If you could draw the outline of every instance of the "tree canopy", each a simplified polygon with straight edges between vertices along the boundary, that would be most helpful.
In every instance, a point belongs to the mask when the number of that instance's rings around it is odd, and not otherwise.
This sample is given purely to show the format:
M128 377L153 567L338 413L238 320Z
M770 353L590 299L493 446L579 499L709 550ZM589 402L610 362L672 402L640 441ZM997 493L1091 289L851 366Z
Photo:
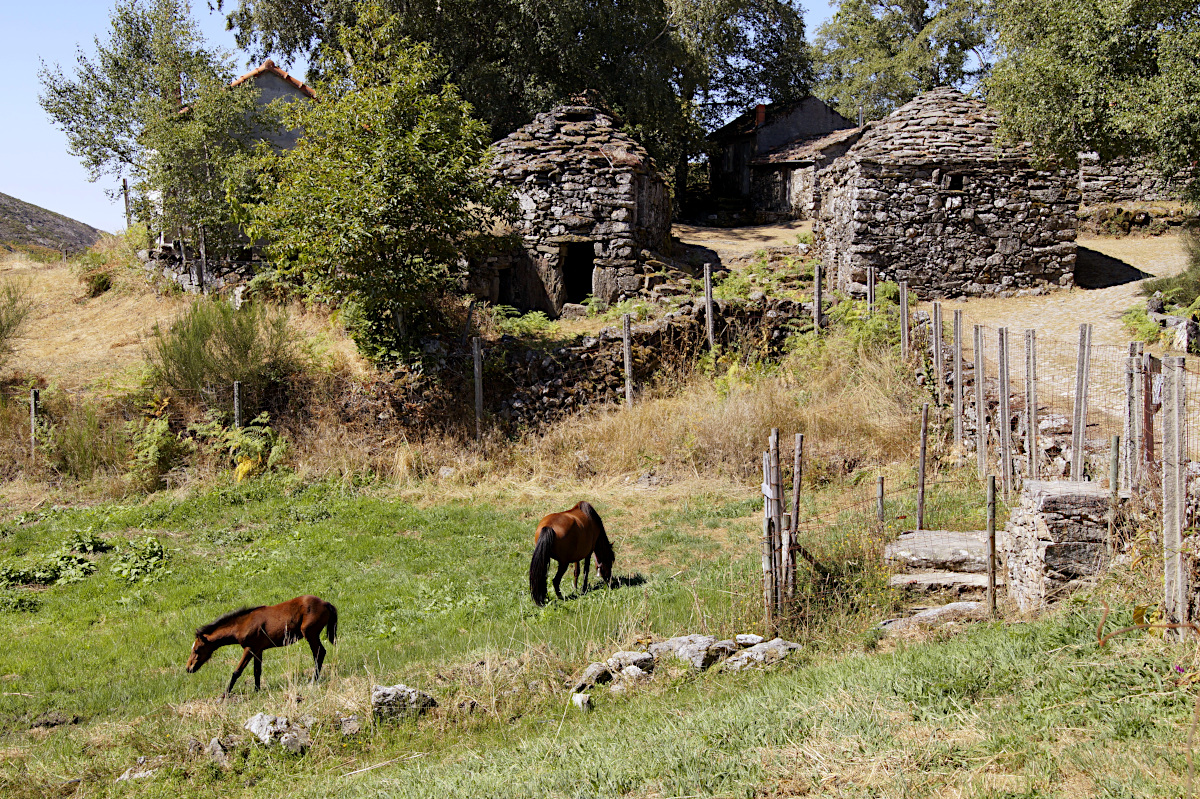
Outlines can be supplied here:
M817 75L816 92L845 116L855 118L860 106L867 119L880 118L924 91L943 85L963 88L978 81L988 70L989 23L986 0L840 0L836 14L818 30L814 46Z
M616 111L662 165L673 166L700 149L704 125L725 116L730 108L762 99L786 99L807 95L812 78L802 16L796 0L461 0L384 0L383 8L396 16L395 35L424 43L445 68L445 81L455 84L485 122L493 139L507 135L556 102L588 90ZM366 5L362 0L239 0L227 10L240 44L261 56L315 56L339 26L351 24Z
M365 354L384 361L403 355L414 334L428 328L444 292L453 289L458 266L496 215L507 209L507 196L488 182L485 170L489 142L486 125L471 116L471 108L444 79L444 71L425 45L409 42L399 33L400 19L371 7L350 24L336 28L316 54L322 79L314 85L319 101L289 104L283 113L287 125L305 130L294 149L264 156L261 200L251 208L255 231L269 238L268 251L278 272L301 286L309 297L345 307L357 343Z
M1042 158L1073 164L1079 152L1095 151L1105 160L1120 156L1147 156L1166 175L1189 179L1185 195L1194 203L1200 202L1200 179L1196 172L1200 159L1200 6L1193 0L994 0L1000 57L988 84L988 100L1001 111L1004 131L1012 138L1030 141Z

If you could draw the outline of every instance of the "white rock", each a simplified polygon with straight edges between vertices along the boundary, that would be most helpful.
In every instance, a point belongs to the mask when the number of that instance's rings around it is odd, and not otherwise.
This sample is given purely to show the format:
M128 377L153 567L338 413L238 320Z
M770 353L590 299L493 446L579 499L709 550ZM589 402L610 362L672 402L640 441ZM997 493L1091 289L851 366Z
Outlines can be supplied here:
M402 684L391 686L373 686L371 696L373 713L377 717L390 717L417 716L438 705L437 701L429 694Z
M724 662L723 669L729 671L739 671L749 666L757 664L767 666L784 659L793 651L802 648L797 644L786 641L781 638L776 638L769 641L760 643L743 650L734 655Z
M739 646L744 647L754 646L755 645L761 643L765 640L762 636L755 634L737 634L734 639Z
M576 707L584 711L590 711L593 707L591 696L585 693L573 693L571 697L572 704Z

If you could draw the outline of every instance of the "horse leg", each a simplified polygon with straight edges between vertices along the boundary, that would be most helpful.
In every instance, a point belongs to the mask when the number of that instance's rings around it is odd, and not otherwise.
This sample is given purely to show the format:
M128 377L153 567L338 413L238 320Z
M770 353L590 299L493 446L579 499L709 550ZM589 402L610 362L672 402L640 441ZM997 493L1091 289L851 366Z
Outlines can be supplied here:
M582 592L586 593L588 590L589 573L591 558L590 553L583 561L583 588Z
M579 593L579 583L580 565L577 560L573 565L573 584L575 592ZM585 578L585 591L586 589L586 576Z
M243 655L232 675L223 696L227 697L231 692L235 683L252 657L251 651L248 647L244 649Z
M322 668L324 658L326 653L326 649L321 643L319 639L319 630L317 630L307 639L313 654L315 663L315 671L312 680L313 683L318 682Z
M570 563L564 561L559 563L557 571L553 579L553 585L556 595L559 600L563 600L560 588L560 582Z
M262 652L253 653L255 691L260 691L262 667Z

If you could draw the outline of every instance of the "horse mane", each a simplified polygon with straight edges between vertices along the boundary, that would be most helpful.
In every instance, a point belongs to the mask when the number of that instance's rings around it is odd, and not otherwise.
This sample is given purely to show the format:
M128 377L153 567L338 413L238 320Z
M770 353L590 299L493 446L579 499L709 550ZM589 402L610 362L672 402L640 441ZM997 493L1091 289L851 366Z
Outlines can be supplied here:
M240 608L224 614L215 620L196 629L195 634L197 638L214 632L226 623L253 611L257 610L265 606L248 607L244 606Z
M584 501L579 503L580 510L597 526L599 534L594 547L594 553L598 563L612 564L615 560L615 553L607 536L602 519L590 503Z

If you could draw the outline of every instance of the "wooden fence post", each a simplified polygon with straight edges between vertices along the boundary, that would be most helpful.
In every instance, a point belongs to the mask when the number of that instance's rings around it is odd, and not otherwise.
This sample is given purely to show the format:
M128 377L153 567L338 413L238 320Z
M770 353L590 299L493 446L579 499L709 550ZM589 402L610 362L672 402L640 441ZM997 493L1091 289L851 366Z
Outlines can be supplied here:
M1013 466L1011 447L1011 427L1008 332L1006 327L1001 327L998 332L998 358L999 364L998 375L999 411L998 430L1001 458L1002 486L1006 501L1011 494Z
M945 383L945 370L943 346L943 321L942 306L940 302L934 302L932 312L932 328L931 343L933 358L933 364L935 375L936 397L940 405L942 400ZM939 410L939 418L943 418Z
M1076 375L1072 435L1072 458L1070 480L1075 481L1082 481L1085 462L1084 452L1086 443L1087 404L1090 364L1091 325L1081 323Z
M789 538L789 545L786 552L788 566L787 595L789 599L794 598L796 583L796 557L795 548L798 536L799 518L799 499L802 483L804 434L795 434L794 455L793 489L789 529L791 530Z
M127 232L131 227L131 209L128 182L126 178L122 178L122 192L124 199L124 207L126 227Z
M1141 392L1143 407L1141 416L1143 423L1141 438L1142 447L1141 460L1141 472L1143 484L1153 481L1157 476L1154 446L1154 417L1161 403L1155 399L1155 382L1162 380L1162 361L1149 354L1143 354L1142 377L1143 383Z
M877 477L876 498L876 507L877 519L881 529L885 524L885 478L882 474Z
M875 311L876 299L876 267L867 267L867 292L868 314L873 315Z
M1165 621L1171 623L1186 623L1190 621L1188 612L1189 576L1182 549L1186 495L1185 443L1186 407L1185 359L1181 357L1167 357L1162 359L1164 376L1163 395L1163 451L1162 455L1163 499L1162 513L1163 533Z
M953 398L954 434L954 445L960 454L964 443L963 406L963 343L962 310L955 310L953 320L954 353L953 376L954 394Z
M1144 346L1142 342L1129 342L1129 356L1126 360L1125 377L1126 398L1124 411L1123 430L1122 462L1120 485L1123 490L1131 491L1140 486L1141 436L1143 426L1141 415L1144 409L1141 395L1144 385L1142 375Z
M764 497L764 511L762 547L763 596L764 600L764 628L771 631L773 623L773 604L774 590L772 568L773 557L772 548L771 488L770 457L769 452L763 451L763 483L762 490Z
M772 528L772 563L774 592L773 596L776 609L781 608L781 596L783 588L782 556L781 547L782 531L781 527L782 517L782 491L781 486L779 432L778 428L772 428L769 439L770 477L772 491L771 506Z
M1115 434L1112 438L1111 449L1109 478L1110 482L1107 542L1107 552L1110 559L1115 555L1115 524L1119 499L1121 437Z
M235 428L241 428L243 420L242 405L242 385L241 381L234 381L233 386L233 416Z
M899 285L900 319L901 347L901 355L903 362L909 359L911 347L910 335L908 301L908 289L907 282L901 281Z
M30 453L31 461L36 461L37 443L37 421L40 399L40 390L33 387L30 391Z
M813 311L813 315L814 329L818 331L822 328L823 318L822 308L823 280L822 271L820 261L815 261L814 266Z
M631 337L631 328L630 313L623 314L622 325L623 349L625 380L625 399L627 407L633 405L633 389Z
M987 507L988 564L987 604L990 616L995 617L997 609L996 590L996 482L995 475L988 475Z
M922 407L917 493L916 530L925 530L924 521L925 491L927 458L928 420L929 403L924 403Z
M481 341L480 337L473 337L472 345L473 349L474 380L475 396L475 414L476 440L481 442L482 436L483 394L482 352Z
M974 387L977 434L976 438L977 460L977 469L981 480L989 473L987 450L988 431L986 413L985 390L985 371L983 330L980 325L974 325Z
M704 270L705 319L707 340L710 351L715 349L715 340L713 312L712 263L704 263Z
M1040 467L1040 455L1039 444L1036 354L1036 331L1028 328L1025 332L1025 348L1026 392L1025 396L1026 416L1027 479L1034 480L1039 479Z

